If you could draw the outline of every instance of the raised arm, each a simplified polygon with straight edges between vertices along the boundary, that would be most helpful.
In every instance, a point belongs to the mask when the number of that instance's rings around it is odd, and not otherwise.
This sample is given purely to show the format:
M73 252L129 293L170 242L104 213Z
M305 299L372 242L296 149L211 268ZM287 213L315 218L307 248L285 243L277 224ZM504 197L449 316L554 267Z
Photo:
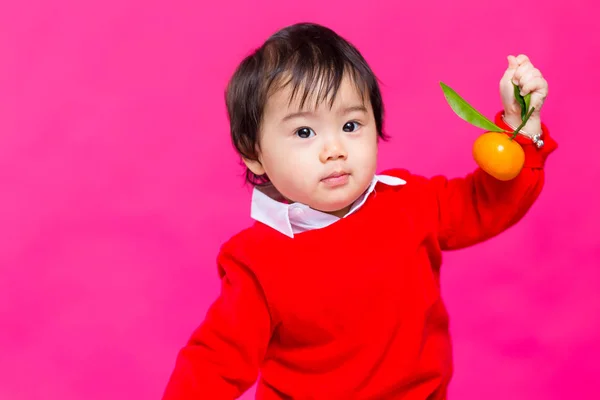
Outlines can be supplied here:
M525 153L525 166L519 175L511 181L500 181L492 177L480 169L462 178L449 179L441 176L432 177L428 183L436 199L438 208L438 237L441 248L445 250L459 249L481 242L499 234L515 224L527 213L542 191L545 177L544 164L548 155L557 148L557 143L551 138L546 126L542 125L543 148L539 148L528 138L518 135L516 139L522 146ZM499 126L509 129L501 117L502 113L497 113L496 122Z

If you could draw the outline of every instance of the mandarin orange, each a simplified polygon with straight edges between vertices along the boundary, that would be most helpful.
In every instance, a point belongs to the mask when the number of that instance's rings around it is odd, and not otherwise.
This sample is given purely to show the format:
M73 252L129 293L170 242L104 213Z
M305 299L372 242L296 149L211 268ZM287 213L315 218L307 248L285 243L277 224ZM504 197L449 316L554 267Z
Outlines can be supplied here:
M473 147L473 156L478 166L490 175L501 181L506 181L514 179L519 174L523 167L525 158L524 151L520 144L513 140L511 140L511 136L505 133L493 132L486 132L478 137L475 141Z

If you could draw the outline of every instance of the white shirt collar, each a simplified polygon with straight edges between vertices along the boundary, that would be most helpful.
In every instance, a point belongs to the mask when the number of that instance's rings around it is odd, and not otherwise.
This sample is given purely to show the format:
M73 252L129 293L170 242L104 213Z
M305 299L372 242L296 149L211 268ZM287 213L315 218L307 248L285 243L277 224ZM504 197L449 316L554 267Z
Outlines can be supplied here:
M288 204L281 201L281 196L273 186L268 186L264 187L255 187L253 191L251 207L251 217L292 238L295 234L314 229L323 228L339 220L341 218L311 208L305 204L297 203ZM353 203L349 212L344 218L358 210L365 202L370 194L375 190L375 187L378 182L391 186L405 185L405 181L396 177L385 175L375 175L366 191Z

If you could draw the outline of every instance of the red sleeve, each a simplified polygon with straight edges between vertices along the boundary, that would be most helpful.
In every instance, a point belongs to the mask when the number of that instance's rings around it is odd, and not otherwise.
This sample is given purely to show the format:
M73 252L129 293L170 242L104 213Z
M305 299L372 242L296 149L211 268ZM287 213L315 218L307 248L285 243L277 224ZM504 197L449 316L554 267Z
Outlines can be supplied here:
M518 176L510 181L498 181L479 168L465 177L450 179L440 176L432 178L429 182L437 200L438 208L438 235L441 248L445 250L459 249L479 243L501 233L522 219L537 199L543 188L545 175L543 167L548 155L557 148L557 143L551 138L546 126L542 123L542 137L545 145L539 150L530 139L518 135L516 139L525 151L525 166ZM496 124L508 130L512 129L502 121L502 111L496 115Z
M271 334L271 319L264 296L253 274L246 268L226 253L221 251L218 258L219 272L221 279L221 293L209 309L205 319L192 335L187 345L182 348L177 357L176 364L164 393L163 400L222 399L236 399L252 386L257 379L259 366L264 356Z

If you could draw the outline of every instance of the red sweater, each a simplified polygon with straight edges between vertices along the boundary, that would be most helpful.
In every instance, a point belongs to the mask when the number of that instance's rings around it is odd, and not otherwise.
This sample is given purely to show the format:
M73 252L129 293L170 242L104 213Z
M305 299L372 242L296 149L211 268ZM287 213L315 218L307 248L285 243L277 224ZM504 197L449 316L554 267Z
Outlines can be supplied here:
M174 371L165 391L163 400L204 399L235 399L253 385L260 373L256 397L264 400L287 399L367 399L444 400L452 372L452 353L447 313L439 291L439 275L443 250L459 249L484 241L504 231L522 218L540 194L544 178L543 166L546 156L557 147L543 126L545 146L539 150L527 139L520 139L526 151L526 167L514 181L501 182L478 170L464 178L450 179L440 176L427 179L400 169L385 172L404 179L407 184L393 187L381 184L357 212L327 227L298 234L292 239L258 222L226 242L218 256L218 268L223 291L210 308L205 319L179 354Z

